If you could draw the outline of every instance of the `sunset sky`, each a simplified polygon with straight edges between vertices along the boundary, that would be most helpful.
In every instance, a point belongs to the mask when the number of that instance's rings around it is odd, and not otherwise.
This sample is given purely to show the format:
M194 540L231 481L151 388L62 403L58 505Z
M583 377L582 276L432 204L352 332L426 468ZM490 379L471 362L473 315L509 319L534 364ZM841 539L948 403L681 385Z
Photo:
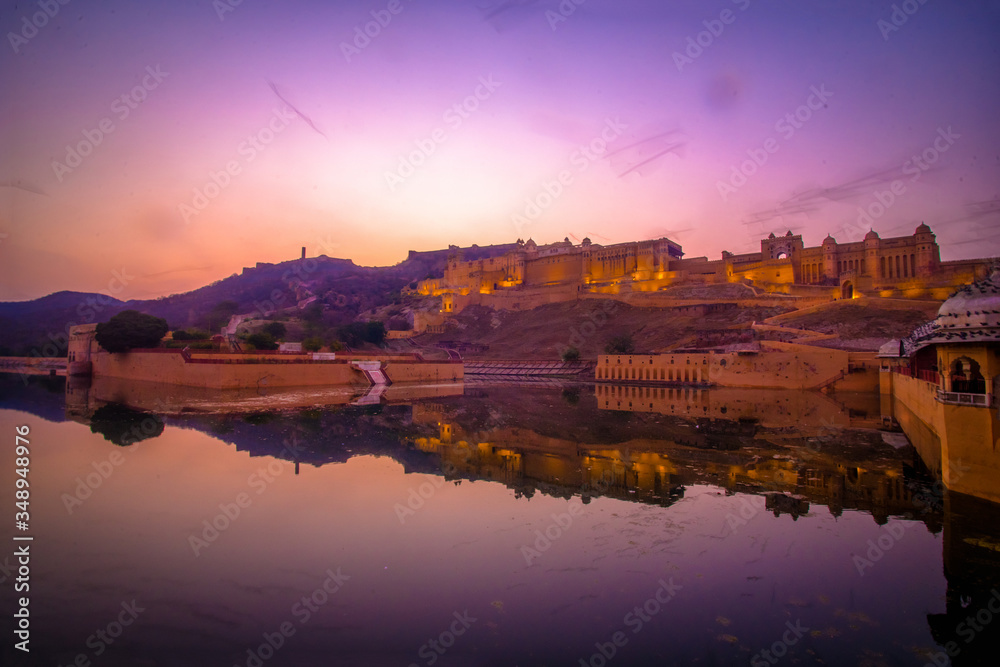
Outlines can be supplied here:
M5 2L0 12L0 301L25 300L65 289L106 292L122 273L128 285L112 294L120 299L147 298L193 289L257 263L293 259L305 245L309 254L345 257L364 265L391 265L405 259L407 251L512 242L519 237L547 244L568 237L606 244L667 235L682 244L687 257L759 250L759 238L791 229L816 246L828 232L841 241L859 240L871 225L883 236L909 234L923 220L936 232L945 259L1000 255L1000 1L724 1L571 0L381 0L345 2L239 0ZM859 223L859 206L874 214ZM884 195L898 179L893 202Z

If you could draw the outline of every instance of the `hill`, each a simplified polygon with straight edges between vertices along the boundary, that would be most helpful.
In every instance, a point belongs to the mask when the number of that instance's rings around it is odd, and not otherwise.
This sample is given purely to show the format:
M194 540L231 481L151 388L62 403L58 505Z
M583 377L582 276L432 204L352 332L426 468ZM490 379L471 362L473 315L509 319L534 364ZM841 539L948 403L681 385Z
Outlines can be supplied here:
M390 267L360 267L350 260L321 256L272 264L262 263L195 290L151 300L123 301L103 294L62 291L35 300L22 302L0 302L0 356L60 356L65 353L65 333L71 325L105 321L122 310L133 309L166 319L172 329L196 327L215 332L235 313L257 312L265 314L286 308L318 302L329 307L322 324L333 327L353 321L359 313L399 301L401 288L424 278L442 276L448 255L459 248L425 252L411 251L405 261ZM501 255L514 247L509 245L460 248L466 260ZM50 353L53 345L59 346L59 354Z
M753 307L704 315L678 315L677 311L665 308L636 307L619 301L585 300L544 305L528 311L499 311L481 306L468 307L450 319L445 333L419 336L418 342L431 347L442 341L455 341L490 345L485 352L465 356L486 359L558 359L562 348L573 346L579 349L584 359L595 359L614 336L627 334L632 337L636 351L644 353L658 352L681 345L693 345L710 339L711 344L724 344L738 341L745 335L749 324L791 310L791 308Z

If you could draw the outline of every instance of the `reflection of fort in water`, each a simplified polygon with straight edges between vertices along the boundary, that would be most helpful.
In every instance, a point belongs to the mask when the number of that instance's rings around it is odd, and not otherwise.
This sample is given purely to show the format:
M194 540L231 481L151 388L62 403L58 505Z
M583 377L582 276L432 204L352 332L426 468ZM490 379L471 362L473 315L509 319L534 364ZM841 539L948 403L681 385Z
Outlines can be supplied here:
M558 497L607 497L666 506L682 496L689 485L710 483L731 492L766 494L766 507L775 514L817 513L816 505L826 505L834 515L853 510L870 513L880 525L890 517L914 517L941 539L946 587L942 613L925 613L932 635L942 648L950 642L961 650L950 661L956 665L991 664L999 647L1000 633L980 632L969 644L967 619L986 607L1000 584L1000 506L950 492L938 495L910 463L914 450L882 446L875 431L843 427L868 418L860 407L846 407L829 396L788 392L677 389L674 393L633 395L633 411L602 406L605 400L626 399L626 390L606 384L594 392L582 387L561 389L479 388L467 395L363 406L348 405L349 397L330 407L237 414L190 412L178 403L161 418L170 426L201 431L254 456L276 457L314 466L343 462L360 455L388 456L400 462L407 472L442 475L453 480L496 480L525 497L537 492ZM0 383L2 405L52 421L71 419L87 424L94 411L110 403L98 397L142 397L154 406L155 387L66 385L65 403L49 378L39 378L10 392ZM757 410L761 420L753 421L744 411Z
M611 497L634 502L668 505L683 496L685 486L708 483L732 492L765 493L769 510L798 516L808 511L811 503L826 505L835 516L853 508L871 513L880 525L890 517L916 515L914 495L921 486L906 478L908 469L899 456L863 454L860 461L857 454L871 449L872 434L850 446L829 432L814 439L779 431L768 433L766 427L750 422L699 419L694 421L670 419L664 424L655 421L648 430L662 435L641 434L636 438L612 444L590 444L510 426L469 432L449 418L450 406L424 402L414 406L413 422L436 424L438 434L412 439L416 449L440 456L442 466L454 477L493 480L504 484L529 498L535 491L562 497L575 495ZM938 530L940 519L927 516L931 529Z
M833 398L818 392L599 385L594 388L534 391L556 399L542 414L531 414L532 397L516 387L474 392L499 397L500 401L484 401L476 396L456 396L462 385L421 389L422 396L383 396L387 403L363 406L356 395L277 392L263 396L240 396L209 391L192 399L190 389L176 394L165 393L162 385L99 378L90 383L68 382L66 416L86 424L96 408L112 402L167 415L170 423L203 430L255 455L268 455L314 465L346 461L350 456L366 453L393 456L411 472L438 473L447 469L447 477L499 481L528 498L537 491L559 497L611 497L634 502L668 505L683 496L686 485L713 484L730 492L765 493L770 510L797 516L809 511L810 504L826 505L835 516L851 508L870 512L881 525L891 516L914 515L914 491L924 480L908 480L909 463L874 432L856 430L878 425L878 400L866 395ZM242 400L246 415L205 414L207 407L217 408L221 398ZM470 420L462 406L469 401L500 414L499 418ZM323 401L319 413L263 412L278 407L297 408ZM376 433L392 436L374 451L363 441ZM330 434L348 445L349 454L331 446ZM280 445L290 436L297 443L291 450ZM406 450L432 456L431 460L404 454Z

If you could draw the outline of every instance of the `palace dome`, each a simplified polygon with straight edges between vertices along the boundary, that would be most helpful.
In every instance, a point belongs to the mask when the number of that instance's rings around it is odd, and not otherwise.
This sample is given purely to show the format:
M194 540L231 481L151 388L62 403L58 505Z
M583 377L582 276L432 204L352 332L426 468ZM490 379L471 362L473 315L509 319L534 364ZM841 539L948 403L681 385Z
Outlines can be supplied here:
M836 244L836 239L829 234L828 235L823 241L823 245L832 244Z
M1000 342L1000 271L994 271L989 277L961 288L941 305L937 318L919 334L915 332L910 338L918 348L931 343Z
M864 240L870 240L874 239L877 240L880 238L878 234L872 229L865 235Z
M932 233L930 227L926 223L922 223L915 229L915 234L925 234Z

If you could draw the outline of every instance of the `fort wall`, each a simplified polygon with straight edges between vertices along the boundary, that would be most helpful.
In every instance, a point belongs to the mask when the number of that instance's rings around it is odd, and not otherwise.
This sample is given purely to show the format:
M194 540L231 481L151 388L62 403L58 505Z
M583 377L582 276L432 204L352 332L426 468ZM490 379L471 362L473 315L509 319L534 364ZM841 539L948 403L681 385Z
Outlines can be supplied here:
M444 278L419 282L418 293L442 297L442 313L450 314L479 303L496 308L529 309L542 304L575 299L580 293L600 296L655 293L673 285L745 283L761 292L828 301L866 295L871 297L945 300L955 288L986 276L990 259L942 262L934 233L922 223L911 236L881 238L872 230L863 241L839 243L829 235L819 246L805 248L801 235L770 236L761 240L761 252L736 255L724 251L716 261L704 257L684 258L681 247L667 238L606 246L593 244L587 238L577 247L568 240L543 246L519 240L515 249L500 257L465 262L458 252L449 258Z
M859 353L787 343L767 342L762 344L760 352L722 352L690 353L684 352L647 355L599 355L594 377L597 381L708 385L743 388L819 389L828 387L845 391L877 391L879 385L878 364L874 353Z
M134 350L127 353L109 353L103 350L91 355L94 376L140 380L193 387L233 389L272 387L344 385L368 386L369 382L362 372L352 367L350 361L382 361L386 375L392 382L454 382L464 378L464 368L461 362L439 361L422 361L407 357L356 355L330 361L314 361L307 355L284 355L192 354L188 360L180 350Z

